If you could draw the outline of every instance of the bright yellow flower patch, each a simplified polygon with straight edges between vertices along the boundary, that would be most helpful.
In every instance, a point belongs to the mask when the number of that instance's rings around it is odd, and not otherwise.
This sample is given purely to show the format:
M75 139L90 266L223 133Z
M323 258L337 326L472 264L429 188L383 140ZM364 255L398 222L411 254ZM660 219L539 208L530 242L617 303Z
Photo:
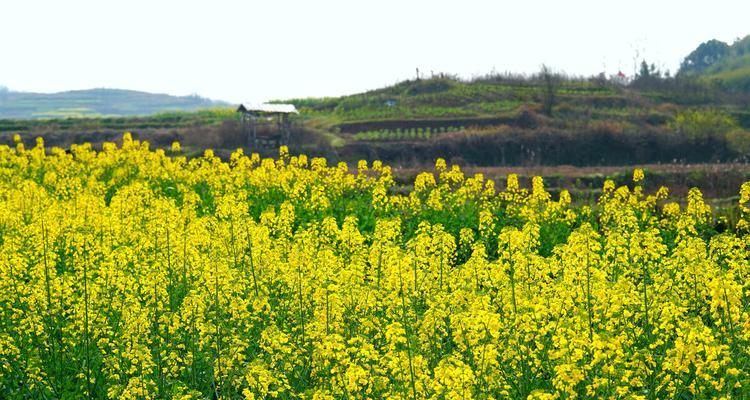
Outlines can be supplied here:
M121 146L108 142L97 152L89 144L45 151L43 140L30 149L0 145L0 398L227 399L398 399L749 398L750 282L748 223L750 184L742 185L735 229L717 233L713 212L696 188L684 199L669 199L667 188L642 188L643 170L634 171L632 188L606 181L596 204L578 205L567 190L553 196L537 176L528 189L512 174L502 191L480 174L467 178L459 168L438 159L434 171L418 174L411 191L396 186L390 168L379 162L359 162L356 169L280 149L278 159L236 151L225 163L210 150L191 160L181 155L179 142L168 151L154 150L125 133Z

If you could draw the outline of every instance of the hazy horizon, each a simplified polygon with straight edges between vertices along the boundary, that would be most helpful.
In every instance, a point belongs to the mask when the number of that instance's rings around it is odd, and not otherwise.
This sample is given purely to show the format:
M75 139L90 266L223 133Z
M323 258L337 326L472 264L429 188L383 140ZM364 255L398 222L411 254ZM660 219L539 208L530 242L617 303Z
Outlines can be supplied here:
M543 63L562 73L585 76L622 71L631 76L642 58L674 73L683 57L704 41L718 39L729 43L750 33L745 17L750 13L750 3L717 0L710 7L673 1L651 2L640 0L626 2L573 1L560 4L556 2L530 1L522 4L467 0L455 6L434 2L416 1L405 4L389 0L356 4L341 0L317 2L278 1L273 3L169 1L152 3L141 0L120 4L78 0L62 3L38 0L0 3L0 36L11 39L0 42L0 84L12 90L45 93L98 88L126 89L177 95L197 94L211 99L234 102L344 95L373 89L414 77L416 68L425 76L442 72L466 78L491 72L535 73Z

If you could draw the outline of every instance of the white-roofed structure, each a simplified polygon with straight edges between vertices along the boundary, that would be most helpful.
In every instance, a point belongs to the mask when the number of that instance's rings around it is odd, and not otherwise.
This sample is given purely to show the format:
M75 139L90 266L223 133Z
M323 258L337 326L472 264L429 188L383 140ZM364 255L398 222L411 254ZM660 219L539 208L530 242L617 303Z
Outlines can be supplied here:
M277 146L289 144L291 129L290 115L299 113L293 104L274 104L264 103L260 104L244 103L239 105L237 111L241 117L241 127L243 132L247 138L248 146L257 147L262 145L271 146ZM259 137L258 132L258 126L269 121L276 121L276 133Z
M272 104L266 103L258 104L246 103L242 103L238 108L237 112L253 113L251 112L264 113L272 113L295 114L299 114L296 108L293 104Z

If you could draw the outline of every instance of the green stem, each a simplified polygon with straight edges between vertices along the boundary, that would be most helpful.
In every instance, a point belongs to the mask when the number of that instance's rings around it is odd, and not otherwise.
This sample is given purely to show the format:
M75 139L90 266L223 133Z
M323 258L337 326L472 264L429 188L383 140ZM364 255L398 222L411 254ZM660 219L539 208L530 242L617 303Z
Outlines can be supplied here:
M412 399L415 400L416 398L416 394L415 375L413 365L411 346L410 335L410 326L407 321L405 299L404 287L401 272L401 264L399 261L399 267L400 289L399 293L401 298L402 308L402 322L404 326L406 335L407 350L407 354L409 363L409 368L411 385L412 393ZM416 277L416 258L414 263L415 267L415 279Z
M221 334L220 330L221 326L221 313L219 297L219 285L218 266L218 262L214 262L215 303L216 320L215 341L216 372L213 376L213 383L215 394L219 399L219 392L217 376L220 378L221 374L221 358L220 354L221 348Z
M253 282L255 295L256 297L259 295L259 291L258 286L256 274L253 255L252 237L249 232L249 229L246 225L246 239L248 243L248 255L250 266Z
M89 344L90 340L89 335L89 312L88 281L88 268L89 258L88 251L86 247L86 243L84 243L83 254L84 252L83 275L84 299L85 312L84 315L84 339L86 362L86 375L87 397L92 398L91 381L90 377L91 373L90 358L90 348Z
M593 341L593 322L592 324L593 316L592 304L591 287L591 282L590 259L590 249L589 238L587 237L586 241L587 247L587 251L586 255L587 261L586 267L587 281L586 283L587 287L587 306L588 316L589 338L589 342Z

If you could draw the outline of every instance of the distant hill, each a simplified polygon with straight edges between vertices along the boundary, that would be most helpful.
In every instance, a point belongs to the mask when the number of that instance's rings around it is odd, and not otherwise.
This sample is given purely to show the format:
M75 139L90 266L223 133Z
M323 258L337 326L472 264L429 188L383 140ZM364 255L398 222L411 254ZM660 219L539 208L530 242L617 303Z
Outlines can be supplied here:
M731 45L715 39L703 43L687 56L680 67L679 75L697 77L706 82L717 84L728 89L750 92L750 34L744 38L736 41Z
M191 111L208 108L226 106L227 103L212 100L195 95L187 96L175 96L164 94L156 94L131 90L109 89L97 89L69 91L49 94L10 91L0 86L0 118L13 118L17 119L38 118L50 118L147 115L168 111Z

